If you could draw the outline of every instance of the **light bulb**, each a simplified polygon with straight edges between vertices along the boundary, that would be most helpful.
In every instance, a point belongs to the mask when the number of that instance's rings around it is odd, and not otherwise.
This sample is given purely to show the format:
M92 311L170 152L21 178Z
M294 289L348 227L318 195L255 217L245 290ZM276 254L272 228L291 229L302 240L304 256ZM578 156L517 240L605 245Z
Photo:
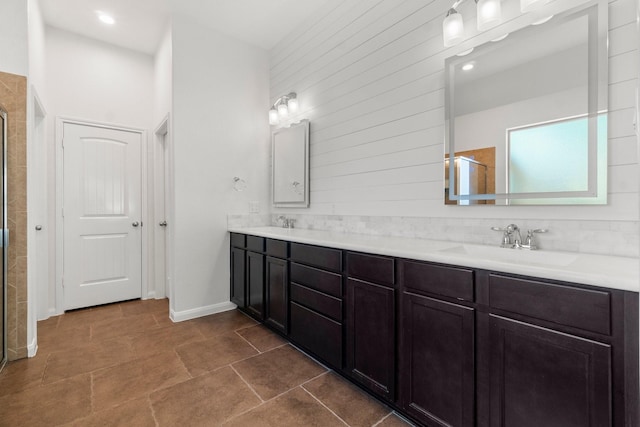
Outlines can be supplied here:
M275 107L271 107L271 108L269 111L269 124L272 125L277 125L279 121L278 111L277 111Z
M299 108L299 104L297 99L298 98L294 96L289 99L287 104L289 112L292 113L293 113L297 112Z
M448 12L446 17L443 22L443 36L444 46L447 47L453 46L460 43L464 38L464 28L462 16L455 9L451 8Z
M501 5L500 0L476 0L477 6L477 27L480 32L493 27L501 23L502 18L501 13Z
M288 109L286 102L282 101L278 106L278 112L279 116L284 118L287 117L289 112Z
M528 12L548 3L550 1L548 0L520 0L520 4L521 12L523 13Z

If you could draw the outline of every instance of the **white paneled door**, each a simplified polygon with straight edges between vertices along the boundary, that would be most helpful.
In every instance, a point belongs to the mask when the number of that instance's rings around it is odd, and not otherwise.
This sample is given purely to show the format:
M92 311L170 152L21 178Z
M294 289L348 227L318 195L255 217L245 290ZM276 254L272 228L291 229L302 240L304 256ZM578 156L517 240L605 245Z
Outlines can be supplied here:
M103 127L65 122L63 129L64 202L63 211L64 242L63 279L65 310L91 306L141 297L142 228L141 213L141 159L142 133Z

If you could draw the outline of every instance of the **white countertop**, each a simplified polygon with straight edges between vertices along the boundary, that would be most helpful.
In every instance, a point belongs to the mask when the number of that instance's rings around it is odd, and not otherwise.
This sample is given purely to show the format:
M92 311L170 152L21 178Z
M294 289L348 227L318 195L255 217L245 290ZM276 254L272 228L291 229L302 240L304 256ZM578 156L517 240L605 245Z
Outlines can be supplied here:
M499 248L497 243L495 247L424 239L366 235L315 230L297 229L289 229L274 227L248 227L246 228L228 228L230 232L240 233L295 242L388 256L448 264L571 282L637 292L640 291L640 259L632 258L540 250L534 251Z

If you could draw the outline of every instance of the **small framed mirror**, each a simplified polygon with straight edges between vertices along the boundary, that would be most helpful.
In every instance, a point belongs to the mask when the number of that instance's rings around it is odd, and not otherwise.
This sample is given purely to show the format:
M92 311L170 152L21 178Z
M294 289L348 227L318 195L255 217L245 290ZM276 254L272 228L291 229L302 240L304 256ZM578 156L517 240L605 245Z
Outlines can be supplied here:
M606 0L594 0L519 29L505 28L509 35L475 47L470 54L445 59L446 86L445 93L445 204L471 205L476 204L606 204L607 182L607 122L608 60L607 55L608 5Z
M273 206L278 207L309 207L309 121L305 120L286 128L275 129L272 134L272 188Z

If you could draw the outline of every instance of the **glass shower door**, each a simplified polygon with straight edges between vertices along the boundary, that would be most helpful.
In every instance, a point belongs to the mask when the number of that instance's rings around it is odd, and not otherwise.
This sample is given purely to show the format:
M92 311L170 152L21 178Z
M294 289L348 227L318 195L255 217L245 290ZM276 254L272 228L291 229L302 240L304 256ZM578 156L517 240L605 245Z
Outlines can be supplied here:
M7 230L6 209L6 150L7 128L6 123L7 119L7 115L5 111L0 108L0 211L0 219L1 223L0 236L0 284L1 288L0 297L0 348L2 352L0 360L0 370L2 370L7 359L7 292L6 269L7 269L5 251L8 242L6 241L7 235L5 230Z

